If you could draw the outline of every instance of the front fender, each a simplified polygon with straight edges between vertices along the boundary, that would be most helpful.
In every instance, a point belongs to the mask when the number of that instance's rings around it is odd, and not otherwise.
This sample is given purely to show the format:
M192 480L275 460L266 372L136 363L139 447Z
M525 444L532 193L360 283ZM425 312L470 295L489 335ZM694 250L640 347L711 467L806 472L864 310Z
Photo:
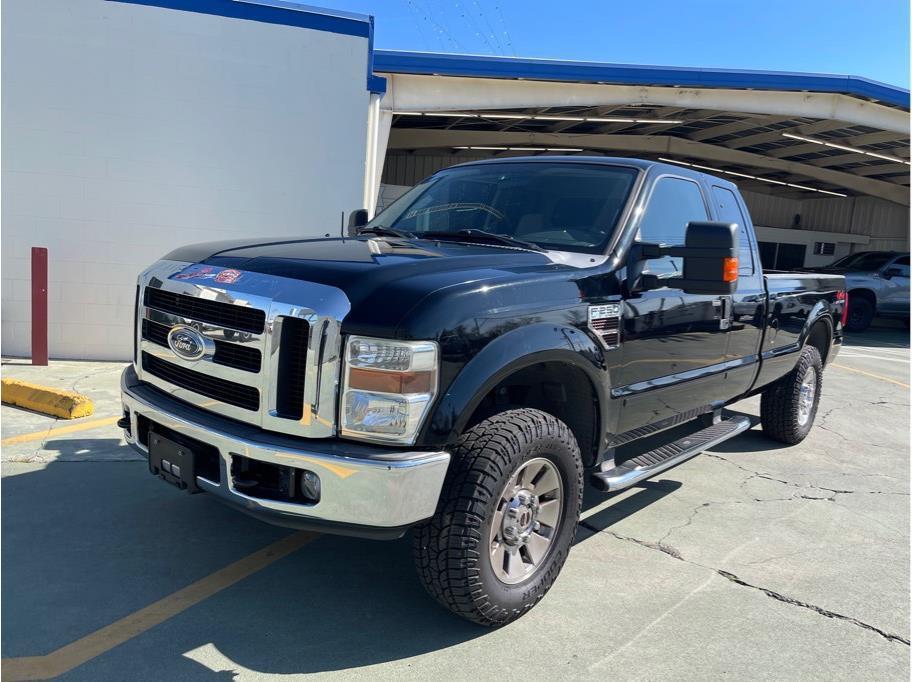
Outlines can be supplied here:
M515 329L496 338L488 344L466 364L436 403L420 435L419 442L428 445L444 446L455 442L464 429L469 419L484 397L500 382L515 372L537 363L552 362L563 363L579 368L587 375L598 398L601 423L605 424L608 401L607 374L602 350L593 339L579 329L570 326L540 323Z

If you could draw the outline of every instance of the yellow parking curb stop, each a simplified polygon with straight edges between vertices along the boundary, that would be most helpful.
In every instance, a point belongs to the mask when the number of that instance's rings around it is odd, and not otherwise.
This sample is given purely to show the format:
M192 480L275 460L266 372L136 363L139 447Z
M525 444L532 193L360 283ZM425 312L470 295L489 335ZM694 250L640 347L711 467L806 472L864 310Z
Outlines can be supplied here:
M64 419L76 419L94 414L94 403L86 396L75 392L43 386L15 379L4 379L2 381L2 402Z

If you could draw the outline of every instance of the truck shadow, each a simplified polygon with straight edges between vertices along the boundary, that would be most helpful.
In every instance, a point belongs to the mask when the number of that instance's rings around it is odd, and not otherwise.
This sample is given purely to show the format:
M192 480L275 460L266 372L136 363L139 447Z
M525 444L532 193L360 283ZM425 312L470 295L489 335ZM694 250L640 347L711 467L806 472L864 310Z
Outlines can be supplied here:
M287 535L288 531L260 523L223 506L210 496L182 494L147 474L144 461L59 461L20 472L5 466L2 492L3 658L48 654L160 599ZM137 679L212 678L214 671L230 678L237 672L312 673L344 670L408 658L450 647L496 632L456 618L437 604L420 587L412 565L408 537L390 543L322 535L294 553L73 671L71 677L93 679L129 669ZM588 531L579 533L578 543L677 490L678 482L661 480L645 483L640 489L586 519ZM90 459L93 449L116 453L115 438L48 442L67 459ZM585 508L605 502L605 495L588 489ZM540 609L527 618L542 618Z

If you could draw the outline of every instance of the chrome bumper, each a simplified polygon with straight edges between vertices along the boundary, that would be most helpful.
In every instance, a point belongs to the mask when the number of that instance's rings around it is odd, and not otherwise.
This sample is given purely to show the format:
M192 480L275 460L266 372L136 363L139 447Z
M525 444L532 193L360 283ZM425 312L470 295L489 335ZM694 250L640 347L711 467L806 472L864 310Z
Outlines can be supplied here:
M444 451L407 452L369 447L337 441L319 441L312 447L302 445L302 439L267 432L208 413L175 400L138 381L132 366L127 366L121 377L122 402L129 415L131 428L124 434L127 442L147 457L147 448L139 442L137 417L141 415L151 421L188 437L216 447L220 455L220 483L196 476L197 486L246 512L278 525L319 529L346 534L397 537L410 525L428 518L434 514L451 455ZM321 498L316 504L305 504L256 498L234 489L231 474L231 459L233 455L309 470L317 474L321 481Z

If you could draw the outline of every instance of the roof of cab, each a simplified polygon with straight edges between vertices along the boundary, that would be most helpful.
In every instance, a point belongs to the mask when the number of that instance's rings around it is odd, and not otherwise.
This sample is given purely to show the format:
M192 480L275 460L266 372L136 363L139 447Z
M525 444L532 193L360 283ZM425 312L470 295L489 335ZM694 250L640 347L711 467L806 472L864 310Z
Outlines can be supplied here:
M680 176L710 180L714 183L732 187L737 187L736 183L716 175L674 164L670 164L658 161L636 158L624 157L555 155L553 156L519 156L478 160L451 166L438 172L471 166L498 164L507 164L520 162L527 163L566 163L607 165L633 167L645 172L653 168L659 168L672 174Z

